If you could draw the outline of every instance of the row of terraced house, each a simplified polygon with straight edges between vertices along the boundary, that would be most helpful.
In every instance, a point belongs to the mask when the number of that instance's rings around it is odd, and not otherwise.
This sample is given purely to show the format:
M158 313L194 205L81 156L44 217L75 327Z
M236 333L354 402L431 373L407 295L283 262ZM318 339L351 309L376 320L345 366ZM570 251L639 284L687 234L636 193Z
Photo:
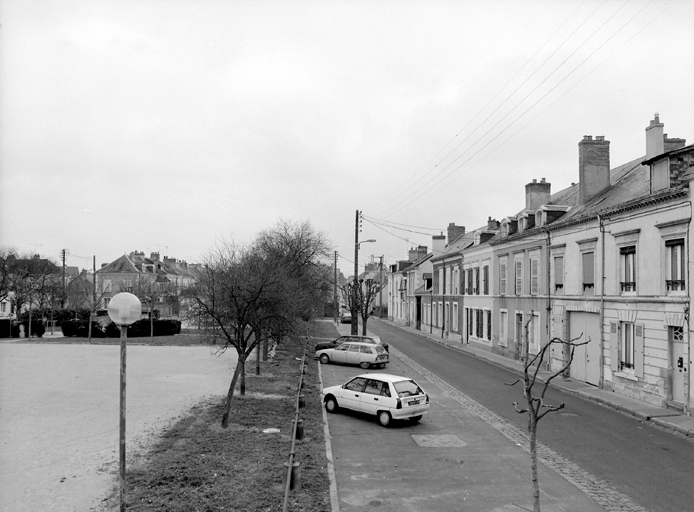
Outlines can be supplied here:
M445 235L433 236L431 251L423 245L409 251L408 259L389 266L388 316L395 322L515 359L523 358L525 346L532 355L553 338L589 342L576 348L569 370L569 377L662 407L669 407L691 414L694 404L691 374L692 338L690 323L692 272L692 194L690 183L694 178L694 145L687 146L684 139L668 138L657 114L646 129L646 156L610 168L609 141L602 136L585 136L579 143L579 181L555 193L546 179L534 179L525 186L525 207L515 214L489 219L485 225L470 231L451 222ZM547 365L554 371L570 360L566 345L554 344Z

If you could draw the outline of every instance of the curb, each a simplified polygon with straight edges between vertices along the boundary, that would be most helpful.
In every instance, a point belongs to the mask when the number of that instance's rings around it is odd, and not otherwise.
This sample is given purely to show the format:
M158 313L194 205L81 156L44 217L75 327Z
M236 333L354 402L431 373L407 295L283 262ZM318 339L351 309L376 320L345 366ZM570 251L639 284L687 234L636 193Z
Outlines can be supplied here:
M327 466L330 485L330 492L331 508L332 512L340 512L338 495L337 490L337 486L332 452L328 419L326 410L321 403L321 407L324 424L324 435L326 448ZM318 377L321 388L321 398L323 386L321 365L318 361Z

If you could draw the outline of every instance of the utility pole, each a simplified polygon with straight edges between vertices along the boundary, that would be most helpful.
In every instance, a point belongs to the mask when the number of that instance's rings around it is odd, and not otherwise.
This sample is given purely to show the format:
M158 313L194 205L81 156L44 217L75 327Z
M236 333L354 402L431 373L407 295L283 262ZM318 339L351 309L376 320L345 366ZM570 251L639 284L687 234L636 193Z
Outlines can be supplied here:
M337 251L334 251L334 298L333 296L334 302L334 323L337 324L338 322L338 312L337 289L337 259L338 255Z
M358 335L358 313L356 309L358 278L358 262L359 240L359 226L360 214L359 210L356 210L355 223L355 238L354 271L354 279L352 291L351 317L351 335Z
M61 252L62 262L62 292L61 305L61 309L64 309L65 305L66 297L66 262L67 250L63 249Z
M380 287L379 294L379 318L383 318L383 311L382 307L383 303L383 262L384 256L380 256L379 259L380 260L379 265L379 283Z

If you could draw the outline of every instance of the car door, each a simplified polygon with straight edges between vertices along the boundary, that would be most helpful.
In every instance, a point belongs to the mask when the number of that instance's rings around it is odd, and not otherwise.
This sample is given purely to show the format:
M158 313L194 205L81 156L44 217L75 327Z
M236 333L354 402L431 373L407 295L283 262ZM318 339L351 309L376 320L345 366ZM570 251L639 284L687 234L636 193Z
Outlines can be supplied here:
M349 349L346 353L346 363L351 364L359 364L360 358L360 345L356 344L350 344Z
M351 345L348 343L344 343L332 350L332 361L339 363L347 363L347 354L349 349Z
M339 403L340 407L358 411L361 410L361 397L363 393L363 389L367 379L363 377L355 377L355 378L343 385L340 394Z
M388 383L375 379L368 379L366 382L363 393L361 395L360 405L361 411L369 414L376 415L378 411L388 407L382 402L387 401L387 396L390 392Z

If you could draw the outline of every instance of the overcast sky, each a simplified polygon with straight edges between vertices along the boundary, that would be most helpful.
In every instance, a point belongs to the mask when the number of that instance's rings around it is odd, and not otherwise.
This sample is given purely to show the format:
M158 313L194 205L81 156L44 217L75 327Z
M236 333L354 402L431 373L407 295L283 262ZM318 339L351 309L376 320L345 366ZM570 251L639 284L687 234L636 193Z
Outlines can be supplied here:
M3 0L0 8L0 245L58 260L62 248L70 252L67 264L90 269L93 254L98 266L131 251L156 252L190 262L198 261L223 238L246 242L280 220L309 221L328 236L339 254L338 266L347 276L353 272L355 211L363 210L364 220L360 240L377 239L360 247L359 264L382 255L387 263L406 258L409 246L426 245L452 221L470 230L523 209L525 183L546 177L554 193L578 181L578 143L584 135L604 135L610 142L612 167L645 155L645 128L657 111L669 136L694 140L694 2L653 0L309 1L114 0L62 1Z

